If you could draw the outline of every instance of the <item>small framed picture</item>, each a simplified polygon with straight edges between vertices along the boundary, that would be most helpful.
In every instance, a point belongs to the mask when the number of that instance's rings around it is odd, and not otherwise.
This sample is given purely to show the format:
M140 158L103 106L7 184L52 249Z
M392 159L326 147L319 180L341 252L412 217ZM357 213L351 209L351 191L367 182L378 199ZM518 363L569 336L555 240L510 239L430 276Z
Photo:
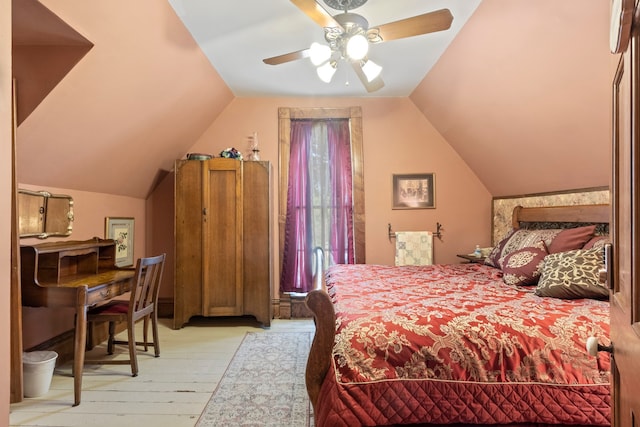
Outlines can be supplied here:
M120 217L105 217L105 238L114 240L116 245L115 265L119 267L133 266L134 256L134 218Z
M416 209L435 208L435 177L433 173L424 173L420 174L393 174L393 200L392 209Z

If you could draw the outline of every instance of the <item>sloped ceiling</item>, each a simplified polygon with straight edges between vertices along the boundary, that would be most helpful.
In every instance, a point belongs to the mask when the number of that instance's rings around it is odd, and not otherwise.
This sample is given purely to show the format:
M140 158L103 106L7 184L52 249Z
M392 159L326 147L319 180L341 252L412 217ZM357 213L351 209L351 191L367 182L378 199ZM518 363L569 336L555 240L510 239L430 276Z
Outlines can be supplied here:
M602 0L484 0L410 98L469 165L493 195L522 194L556 189L607 185L609 170L609 73L614 57L608 53L609 2ZM44 0L40 1L94 46L18 128L18 160L29 165L18 169L18 182L145 198L163 172L171 169L175 158L180 158L235 97L187 30L167 1L149 0L70 1L66 0Z
M183 156L197 138L234 97L231 92L205 57L168 2L155 0L66 1L62 0L44 0L40 2L95 45L51 92L18 128L17 140L18 172L19 182L142 198L146 197L164 172L172 169L174 160ZM29 83L17 80L18 90Z
M12 0L12 58L13 76L19 80L29 83L20 87L20 93L17 99L17 120L18 126L33 111L55 86L92 47L92 43L77 32L39 2L35 0Z
M484 0L443 56L413 93L411 99L466 162L494 196L501 196L604 186L609 185L610 167L610 127L611 81L617 57L609 53L608 36L610 2L595 0Z

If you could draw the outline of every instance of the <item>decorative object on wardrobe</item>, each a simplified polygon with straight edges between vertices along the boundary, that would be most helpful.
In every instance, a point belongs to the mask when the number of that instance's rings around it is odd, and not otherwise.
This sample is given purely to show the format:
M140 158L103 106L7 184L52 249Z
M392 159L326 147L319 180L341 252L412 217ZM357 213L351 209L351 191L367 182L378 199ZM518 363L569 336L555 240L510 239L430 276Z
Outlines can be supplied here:
M207 160L212 158L213 157L211 154L197 153L188 153L187 156L186 156L188 160Z
M225 158L235 159L239 160L243 160L243 158L242 153L235 148L231 147L230 147L220 152L220 157Z
M326 45L313 42L309 48L277 56L264 59L263 62L270 65L276 65L299 59L310 58L320 79L326 83L330 82L340 62L349 63L368 92L373 92L383 87L384 83L380 76L382 67L369 58L369 45L450 29L453 18L449 9L442 9L370 28L367 19L360 15L349 11L365 4L367 0L323 0L327 6L344 12L333 16L314 0L291 0L299 9L324 29Z
M254 161L258 161L260 160L259 153L260 152L258 139L257 132L254 132L253 135L248 138L249 140L249 147L251 151L250 155L248 160Z

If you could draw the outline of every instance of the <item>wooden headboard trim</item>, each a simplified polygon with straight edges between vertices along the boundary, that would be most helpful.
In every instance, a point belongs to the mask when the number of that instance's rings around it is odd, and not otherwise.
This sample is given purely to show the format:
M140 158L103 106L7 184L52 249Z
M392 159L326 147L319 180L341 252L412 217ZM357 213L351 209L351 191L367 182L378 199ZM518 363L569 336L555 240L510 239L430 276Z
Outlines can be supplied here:
M520 228L520 222L570 222L574 223L578 222L591 223L610 223L610 207L607 203L599 205L585 205L563 206L541 207L531 207L527 208L520 206L514 207L512 218L512 225L514 229Z

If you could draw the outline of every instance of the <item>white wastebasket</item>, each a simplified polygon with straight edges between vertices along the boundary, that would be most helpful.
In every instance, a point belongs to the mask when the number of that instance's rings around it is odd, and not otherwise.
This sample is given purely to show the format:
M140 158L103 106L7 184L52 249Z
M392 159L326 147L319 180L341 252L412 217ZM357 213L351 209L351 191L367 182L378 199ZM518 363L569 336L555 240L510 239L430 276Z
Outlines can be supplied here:
M46 394L49 390L51 383L56 361L58 354L53 351L36 351L32 352L27 352L23 353L23 391L24 397L38 397Z

